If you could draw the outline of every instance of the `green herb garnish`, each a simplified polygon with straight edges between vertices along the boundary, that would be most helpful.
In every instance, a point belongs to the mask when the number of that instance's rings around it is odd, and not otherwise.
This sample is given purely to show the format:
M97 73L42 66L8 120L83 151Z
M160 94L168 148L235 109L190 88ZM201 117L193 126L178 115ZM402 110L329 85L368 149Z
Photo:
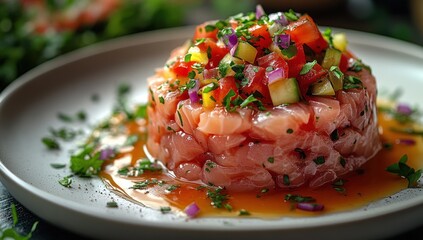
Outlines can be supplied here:
M356 77L352 76L348 76L344 78L344 82L343 87L344 90L353 89L359 89L363 88L363 85L360 79Z
M325 163L325 157L323 156L319 156L314 159L312 160L318 165L320 165Z
M111 202L107 202L106 205L108 208L118 208L118 204L114 201L109 201Z
M332 29L330 28L326 28L325 31L323 31L322 35L327 39L330 47L333 47L333 42Z
M406 162L408 161L408 157L405 153L400 159L398 163L395 163L387 167L386 170L387 171L391 173L396 174L401 177L407 179L409 188L413 188L418 186L418 181L420 178L422 174L422 169L417 170L417 171L413 168L407 165Z
M305 64L304 65L301 70L299 74L302 75L304 75L308 73L314 66L317 62L317 60L313 60L312 62L308 62Z
M49 165L53 168L57 169L61 169L67 166L65 165L67 164L56 163L52 163Z
M284 12L284 14L289 21L297 21L299 19L296 13L293 9L289 9L289 11L288 12Z
M186 54L184 58L185 63L186 62L190 62L191 60L191 58L192 54Z
M94 175L98 174L104 161L99 159L100 153L95 151L95 147L92 143L90 144L86 144L78 153L71 156L71 163L70 167L72 172L76 175L83 177L90 177Z
M58 183L65 187L70 188L71 188L72 180L72 175L68 176L66 176L61 179L57 182L60 182Z
M58 150L60 149L60 145L59 144L54 138L48 137L43 137L42 139L42 143L50 150Z
M313 202L317 201L312 197L308 196L295 195L291 194L286 194L284 198L284 200L292 203L298 203L309 202Z
M240 211L239 209L238 216L247 216L251 215L250 212L244 209L241 209Z
M205 86L203 90L203 93L208 93L218 88L219 86L220 85L216 82L211 82L211 83Z
M229 199L229 195L223 192L223 188L218 187L220 188L212 189L208 189L207 192L207 198L211 199L211 204L212 206L217 208L221 208L226 204Z
M161 209L160 210L163 214L171 212L171 208L167 206L163 206L159 208Z

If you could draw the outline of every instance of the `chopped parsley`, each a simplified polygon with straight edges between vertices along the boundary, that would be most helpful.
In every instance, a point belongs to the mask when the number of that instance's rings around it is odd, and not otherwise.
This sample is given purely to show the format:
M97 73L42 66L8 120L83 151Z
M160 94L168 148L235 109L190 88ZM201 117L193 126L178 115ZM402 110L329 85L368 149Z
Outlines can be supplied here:
M170 186L166 188L166 191L171 192L181 187L179 186L181 185L175 185L174 184L170 185Z
M335 129L330 135L330 137L332 141L336 141L339 140L339 134L337 129Z
M235 96L236 96L236 94L232 88L225 96L226 97L224 97L222 102L224 107L225 107L227 111L233 111L233 109L231 109L231 98Z
M159 101L161 104L165 104L165 100L163 96L161 96L159 97Z
M186 90L194 88L196 84L196 81L194 79L190 79L186 84L179 87L179 90L182 92L186 91Z
M339 161L341 165L341 166L345 168L346 164L346 159L341 156L339 157Z
M347 181L343 179L339 179L332 183L332 185L333 189L338 192L344 195L346 194L346 190L344 186L344 185L346 182Z
M148 186L152 186L156 185L159 186L163 186L166 182L162 180L159 180L155 178L151 178L153 179L147 179L143 181L138 181L133 183L135 184L129 188L132 189L144 189L148 187Z
M298 203L311 202L315 202L316 200L312 197L308 196L304 196L291 194L286 194L284 198L284 200L292 203Z
M184 58L185 63L186 62L190 62L191 60L191 58L192 54L186 54Z
M219 86L220 85L216 82L211 82L210 84L206 85L203 89L203 93L208 93L218 88Z
M318 165L320 165L325 163L325 157L323 156L319 156L314 159L312 160Z
M69 141L74 140L75 137L77 136L78 132L72 129L67 128L65 127L61 127L63 128L56 129L50 128L50 133L56 138L57 138L61 139L65 141Z
M274 163L274 157L272 156L273 157L268 157L267 161L270 163Z
M350 75L346 77L345 76L344 81L343 88L344 90L353 89L362 89L363 87L363 85L360 79L356 77Z
M211 201L211 205L216 208L222 208L226 204L229 199L229 198L228 194L224 193L224 189L220 187L213 189L208 189L207 192L207 199L208 197ZM226 206L225 208L227 208Z
M333 42L332 29L330 28L326 28L325 31L324 30L322 34L328 42L330 47L333 47L334 46Z
M290 180L288 175L286 174L284 174L283 177L283 183L285 186L289 186L290 184Z
M317 60L312 60L314 61L305 63L301 70L299 74L302 75L304 75L310 72L310 71L314 66L317 62Z
M71 188L72 180L72 175L68 176L66 176L61 179L58 181L60 185L65 186L63 187Z
M109 208L118 208L118 204L114 201L110 201L106 203L106 206Z
M50 150L59 150L60 148L60 146L58 142L54 138L48 137L43 137L42 139L42 143Z
M238 216L248 216L252 214L248 211L244 209L240 209L238 213Z
M290 21L297 21L299 19L296 12L292 9L291 10L290 8L288 12L284 12L285 17Z
M243 108L250 104L251 103L259 101L259 100L252 95L249 95L240 105L241 108Z
M294 44L290 45L288 48L284 49L281 49L282 54L287 58L289 59L290 58L294 57L297 53L297 49L295 45Z
M206 32L211 32L215 30L216 29L217 29L216 25L206 25L205 28Z
M418 181L420 178L422 174L422 169L417 170L417 171L413 168L407 165L408 157L406 154L402 156L398 162L391 165L386 168L386 171L397 175L406 179L407 179L409 188L417 187L418 185Z
M70 115L62 113L58 113L57 115L58 119L59 119L64 122L68 122L68 123L73 121L73 119Z
M91 143L86 145L77 153L71 156L70 165L71 170L75 175L83 177L90 177L99 173L104 162L104 161L99 159L101 153L95 151L95 145Z
M66 167L66 164L56 163L52 163L49 165L53 168L57 169L61 169Z
M138 167L134 168L141 174L142 174L146 171L153 172L158 172L162 171L162 167L156 163L150 161L149 159L145 158L139 162L139 163Z
M162 206L161 208L160 206L160 211L164 214L171 212L171 208L167 206Z

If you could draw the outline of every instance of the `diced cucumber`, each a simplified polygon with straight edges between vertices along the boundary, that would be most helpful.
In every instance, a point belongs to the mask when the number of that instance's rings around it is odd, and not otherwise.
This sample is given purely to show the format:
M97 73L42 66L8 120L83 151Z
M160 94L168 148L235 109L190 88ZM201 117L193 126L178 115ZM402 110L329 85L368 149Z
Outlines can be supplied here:
M297 80L294 78L282 78L275 81L274 81L268 85L269 90L273 105L275 106L283 104L287 104L294 103L298 102L300 99L300 94Z
M339 66L339 65L341 58L342 53L338 50L333 48L328 48L325 53L321 66L325 69L330 69L330 67L335 66Z
M311 94L317 96L334 96L335 94L335 92L331 82L328 78L324 78L315 83L311 86Z
M343 74L337 74L331 71L329 71L329 79L332 84L333 89L335 92L343 89Z
M256 61L255 60L257 53L257 49L253 46L246 42L240 41L237 45L235 50L233 54L233 56L248 62L252 64Z

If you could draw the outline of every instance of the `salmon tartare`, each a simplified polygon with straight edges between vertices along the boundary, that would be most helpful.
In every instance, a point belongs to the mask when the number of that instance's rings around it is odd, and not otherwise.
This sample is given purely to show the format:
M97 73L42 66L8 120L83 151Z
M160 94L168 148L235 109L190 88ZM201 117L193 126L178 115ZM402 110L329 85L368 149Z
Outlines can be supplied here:
M357 169L374 156L381 148L376 111L376 81L369 68L348 49L346 37L343 33L332 33L331 28L321 31L309 15L291 11L266 14L261 7L257 6L256 12L241 14L222 20L206 22L196 27L194 34L184 45L174 50L163 68L157 70L154 76L148 79L149 94L148 115L148 134L147 147L150 154L165 165L179 179L202 182L209 185L222 187L232 191L246 191L277 188L290 188L302 186L319 187Z

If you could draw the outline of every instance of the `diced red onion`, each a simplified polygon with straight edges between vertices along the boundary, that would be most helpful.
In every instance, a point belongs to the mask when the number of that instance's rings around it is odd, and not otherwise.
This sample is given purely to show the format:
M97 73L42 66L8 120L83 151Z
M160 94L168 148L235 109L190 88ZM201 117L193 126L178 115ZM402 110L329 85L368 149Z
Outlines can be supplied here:
M265 16L265 12L263 8L259 3L257 6L256 4L256 19L260 19L264 14Z
M307 211L322 211L324 209L324 205L322 204L312 203L308 203L304 202L306 203L297 203L296 207L299 209Z
M270 84L282 78L286 78L285 73L282 68L276 68L275 70L268 72L266 72L266 75L268 79L268 84Z
M197 216L200 210L200 209L196 203L194 202L190 204L184 209L184 212L191 218L193 218Z
M188 92L190 99L192 103L196 103L199 102L200 99L198 95L199 85L199 81L197 80L195 80L195 86L192 88L188 90Z
M396 143L399 144L407 145L409 146L417 144L415 143L417 142L413 139L396 139Z
M407 116L412 114L413 112L412 108L408 105L403 103L399 103L396 108L396 111L401 114L403 115L407 115Z
M279 24L283 26L287 26L289 23L285 16L282 12L279 12L275 13L269 14L269 20Z
M227 47L231 49L238 43L238 38L234 30L232 29L230 29L231 33L224 35L223 34L222 40Z
M289 47L290 45L290 35L286 34L279 34L281 35L277 35L274 37L274 41L277 45L279 47L283 49L285 49Z
M111 158L115 153L114 149L113 149L109 147L108 147L106 148L105 148L101 150L100 149L100 154L99 159L102 160L106 160Z

